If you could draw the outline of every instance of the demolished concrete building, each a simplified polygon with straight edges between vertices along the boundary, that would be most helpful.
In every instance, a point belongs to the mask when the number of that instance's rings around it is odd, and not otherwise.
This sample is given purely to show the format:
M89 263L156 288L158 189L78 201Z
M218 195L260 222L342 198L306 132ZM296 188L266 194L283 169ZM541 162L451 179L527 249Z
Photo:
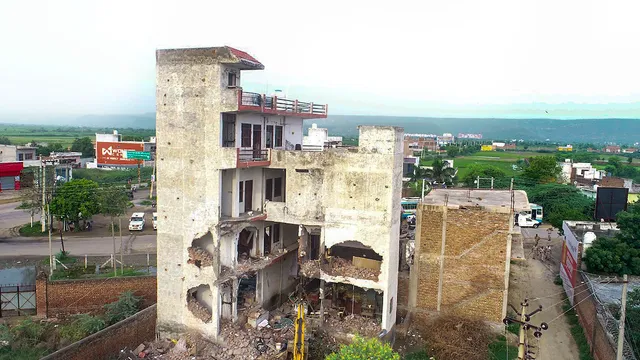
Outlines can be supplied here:
M166 336L192 330L219 339L225 322L248 323L255 327L266 319L265 314L291 300L290 295L298 288L315 284L321 320L331 307L343 313L360 314L379 319L379 331L391 331L395 323L403 154L403 130L395 127L359 127L359 147L326 149L322 151L302 151L303 120L327 117L328 106L243 91L241 85L242 71L264 69L263 65L249 54L229 47L157 50L157 63L158 279L158 331Z

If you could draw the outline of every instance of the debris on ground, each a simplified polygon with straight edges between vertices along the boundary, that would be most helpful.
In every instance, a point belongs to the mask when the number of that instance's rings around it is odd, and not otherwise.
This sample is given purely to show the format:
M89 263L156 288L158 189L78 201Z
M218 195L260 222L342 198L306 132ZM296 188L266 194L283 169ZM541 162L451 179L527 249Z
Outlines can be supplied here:
M333 276L339 276L350 277L360 279L377 281L380 274L380 269L374 270L375 269L357 267L349 260L338 257L333 257L329 263L322 266L322 270L326 273Z
M191 297L188 299L187 306L188 310L196 317L206 323L210 322L212 318L212 313L199 302L196 298Z
M377 337L381 328L379 323L375 319L352 314L342 318L338 316L327 316L325 320L325 327L334 332L346 334L358 334L364 337Z

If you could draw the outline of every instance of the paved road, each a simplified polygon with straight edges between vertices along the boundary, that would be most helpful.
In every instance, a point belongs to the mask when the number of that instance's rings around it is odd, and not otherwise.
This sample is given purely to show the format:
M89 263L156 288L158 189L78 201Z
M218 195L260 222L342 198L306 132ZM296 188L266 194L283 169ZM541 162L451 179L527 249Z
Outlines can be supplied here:
M48 241L42 239L36 240L20 238L16 239L0 239L0 257L39 256L49 256L49 248ZM74 237L65 239L65 250L76 256L87 255L107 255L113 253L113 243L111 237L96 238L86 237ZM156 235L127 236L123 235L123 240L125 253L156 253ZM53 252L55 253L61 250L59 237L53 237ZM116 236L116 251L120 252L120 239Z
M29 223L30 219L30 215L27 211L21 210L16 210L15 208L20 205L20 202L12 202L14 203L0 204L0 239L6 238L10 235L9 232L10 229L23 224ZM34 221L39 221L39 214L34 215Z

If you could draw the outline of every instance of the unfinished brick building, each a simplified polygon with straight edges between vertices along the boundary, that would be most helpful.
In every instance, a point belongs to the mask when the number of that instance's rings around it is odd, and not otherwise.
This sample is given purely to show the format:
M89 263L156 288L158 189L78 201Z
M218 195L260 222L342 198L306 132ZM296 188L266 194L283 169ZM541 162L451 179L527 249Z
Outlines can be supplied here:
M333 306L349 313L366 313L381 320L376 332L392 329L395 321L403 150L403 129L389 127L360 127L359 148L339 148L322 151L302 151L303 119L326 118L328 106L243 91L240 81L242 70L263 69L263 65L247 53L229 47L157 50L158 272L158 329L163 335L195 330L211 337L224 338L223 324L235 322L259 323L269 318L267 312L288 301L292 293L315 292L321 319ZM352 296L348 310L338 285L351 289ZM368 307L364 299L370 297L374 305ZM356 288L363 290L356 301Z
M513 211L526 210L529 206L525 191L436 189L429 194L418 208L415 244L415 256L409 279L409 311L425 315L447 312L466 317L501 322L506 313L511 252L511 239L513 230Z

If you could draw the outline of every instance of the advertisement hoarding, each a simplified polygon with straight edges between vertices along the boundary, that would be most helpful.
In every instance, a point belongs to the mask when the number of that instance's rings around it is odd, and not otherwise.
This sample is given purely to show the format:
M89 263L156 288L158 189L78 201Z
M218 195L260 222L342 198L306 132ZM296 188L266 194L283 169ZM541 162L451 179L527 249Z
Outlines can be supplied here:
M560 265L560 276L563 281L563 287L572 306L574 301L574 297L577 275L577 269L580 250L580 243L571 230L566 222L563 222L564 239Z
M475 134L463 133L459 133L457 137L460 139L481 139L483 138L482 134Z
M126 159L125 152L128 151L144 151L144 144L140 142L96 142L96 152L98 165L112 165L131 166L136 165L142 160L132 159Z

